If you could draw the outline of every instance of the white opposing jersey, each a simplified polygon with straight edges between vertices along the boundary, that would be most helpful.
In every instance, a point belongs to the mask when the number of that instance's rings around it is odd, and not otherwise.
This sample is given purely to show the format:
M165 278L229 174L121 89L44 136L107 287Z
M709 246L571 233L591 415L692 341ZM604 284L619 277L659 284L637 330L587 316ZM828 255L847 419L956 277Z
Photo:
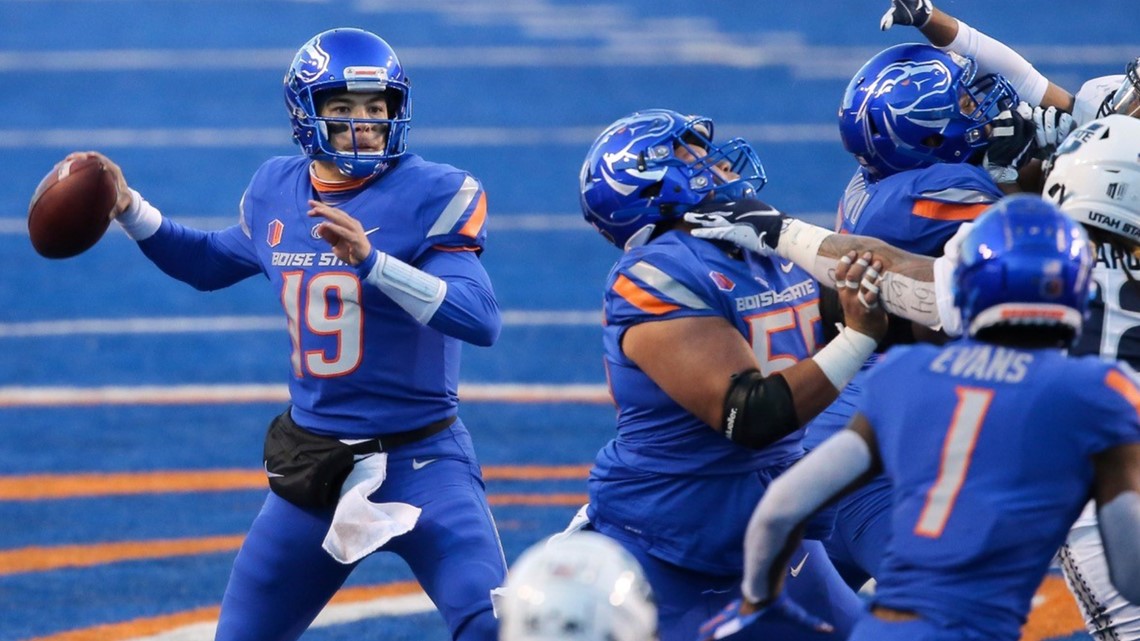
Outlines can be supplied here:
M1094 78L1084 83L1075 96L1075 102L1072 115L1078 127L1106 114L1099 113L1101 106L1105 104L1105 100L1114 94L1121 86L1125 79L1124 74L1117 74Z

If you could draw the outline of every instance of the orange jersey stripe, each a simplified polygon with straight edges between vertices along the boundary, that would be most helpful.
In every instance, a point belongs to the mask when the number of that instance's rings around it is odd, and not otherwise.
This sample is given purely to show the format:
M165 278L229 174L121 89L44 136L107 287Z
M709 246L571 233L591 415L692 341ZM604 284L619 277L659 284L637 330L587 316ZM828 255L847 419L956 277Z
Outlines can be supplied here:
M931 219L949 221L966 221L973 220L991 205L982 203L969 205L957 203L951 203L922 199L916 199L912 211L913 215Z
M623 275L619 275L612 289L628 302L643 311L656 315L664 314L681 308L680 306L663 301L647 291L641 288L632 281Z
M345 181L332 182L323 180L310 173L310 180L312 185L317 192L324 193L333 193L350 191L361 187L373 179L373 176Z
M1140 391L1127 377L1116 370L1110 370L1105 379L1106 386L1120 394L1126 401L1130 403L1140 417Z
M487 206L485 192L480 195L479 200L474 211L468 221L458 232L461 235L467 236L471 238L477 238L485 223Z

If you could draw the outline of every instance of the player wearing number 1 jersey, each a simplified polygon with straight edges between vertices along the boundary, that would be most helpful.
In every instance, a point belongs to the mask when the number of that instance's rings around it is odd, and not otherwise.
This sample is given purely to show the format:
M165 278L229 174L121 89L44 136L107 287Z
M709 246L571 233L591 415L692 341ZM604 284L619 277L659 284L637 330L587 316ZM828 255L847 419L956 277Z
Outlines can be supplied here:
M1133 538L1140 523L1140 389L1130 368L1091 356L1071 358L1065 349L1081 328L1088 299L1092 261L1088 237L1078 223L1035 195L1006 198L980 217L964 238L954 276L955 296L968 337L941 347L922 345L894 347L871 373L853 421L776 481L757 507L748 527L744 591L750 613L730 623L747 630L751 611L777 599L797 527L818 507L883 470L891 482L891 533L870 609L849 637L856 641L1017 639L1036 591L1058 546L1090 495L1096 500L1114 583L1128 599L1140 600L1140 558ZM845 278L857 281L862 277L855 268Z
M298 433L365 442L373 453L359 456L341 499L326 507L302 507L270 491L238 554L222 604L216 639L274 641L298 639L363 557L377 549L401 555L442 614L454 639L490 641L497 636L489 593L504 581L506 568L469 435L458 415L457 385L461 342L490 346L500 330L500 315L489 279L478 258L484 246L486 203L482 185L466 172L404 152L408 119L408 81L394 51L377 35L357 29L336 29L316 35L299 50L285 78L285 93L295 136L305 155L270 159L256 171L242 199L240 223L218 232L203 232L172 223L128 188L119 168L94 152L113 170L119 182L118 220L151 260L170 275L205 291L224 287L256 274L264 275L278 294L288 322L291 410L274 421ZM268 459L265 471L274 479L277 475Z

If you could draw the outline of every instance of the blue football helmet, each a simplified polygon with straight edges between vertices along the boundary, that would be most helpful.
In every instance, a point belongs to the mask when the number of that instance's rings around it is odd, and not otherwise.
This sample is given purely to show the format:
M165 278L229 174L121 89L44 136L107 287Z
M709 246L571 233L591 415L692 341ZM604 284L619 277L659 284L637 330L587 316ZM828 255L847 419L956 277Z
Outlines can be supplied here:
M353 28L341 28L325 31L315 36L298 51L284 79L284 94L292 125L294 139L312 160L332 161L344 175L354 178L368 177L388 168L390 161L405 153L408 124L410 120L409 81L393 49L381 38L370 32ZM383 92L388 106L389 119L364 119L321 117L317 114L325 93L344 92ZM360 151L357 147L355 125L371 125L387 132L386 148L379 151ZM337 151L329 142L330 126L334 131L347 129L353 136L352 151Z
M996 325L1028 325L1062 327L1073 330L1073 339L1078 335L1089 303L1090 273L1094 262L1090 241L1083 227L1051 203L1035 195L1017 195L1003 199L983 212L963 240L954 274L954 297L969 335Z
M707 199L726 201L754 197L767 180L759 157L746 141L737 137L718 145L713 142L713 123L711 119L664 109L654 109L634 113L611 124L590 147L580 173L580 202L584 218L609 240L622 249L646 242L658 222L679 217L696 204ZM726 180L720 169L726 169L737 176ZM677 157L680 150L686 159Z
M903 171L944 163L965 163L989 143L985 127L1004 110L1018 104L1017 93L1003 77L994 73L975 80L976 64L971 59L923 44L902 44L885 49L865 63L848 84L838 115L841 138L845 147L876 180Z

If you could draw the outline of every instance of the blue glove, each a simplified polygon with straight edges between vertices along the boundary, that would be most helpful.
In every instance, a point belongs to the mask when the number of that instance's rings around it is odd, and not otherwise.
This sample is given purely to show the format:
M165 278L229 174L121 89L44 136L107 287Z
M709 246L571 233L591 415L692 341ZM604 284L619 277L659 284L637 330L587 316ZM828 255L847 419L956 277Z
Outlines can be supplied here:
M921 28L929 22L933 9L932 0L891 0L891 6L881 18L880 25L881 30L886 31L894 25L907 25Z
M737 599L728 604L721 612L701 625L698 635L698 641L712 641L729 638L761 620L773 622L790 622L821 633L834 633L834 626L809 613L792 600L786 592L782 593L764 607L750 614L740 615L741 600Z
M684 215L684 221L699 226L689 232L695 237L729 242L743 249L767 256L773 255L786 217L785 215L764 202L753 199L743 199L738 201L701 203Z

